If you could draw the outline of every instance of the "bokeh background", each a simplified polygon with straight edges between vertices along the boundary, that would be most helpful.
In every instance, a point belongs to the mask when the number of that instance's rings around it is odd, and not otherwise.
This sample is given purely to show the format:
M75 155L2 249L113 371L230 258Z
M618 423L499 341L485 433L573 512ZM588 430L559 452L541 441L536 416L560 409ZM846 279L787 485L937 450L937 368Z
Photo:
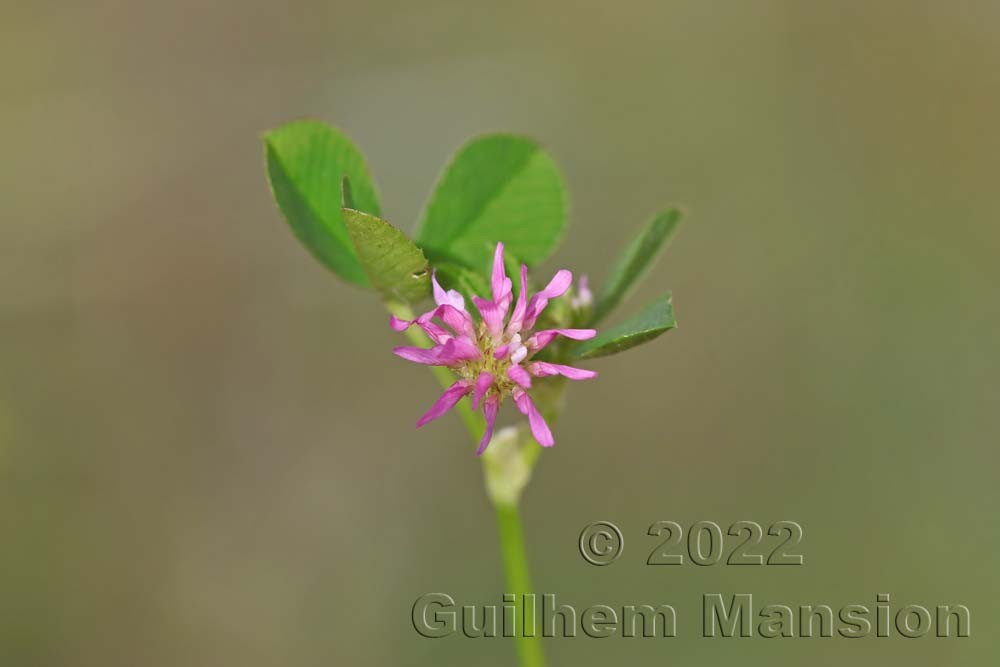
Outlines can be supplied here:
M1000 5L994 2L887 1L352 3L179 0L175 2L6 3L0 35L2 154L0 216L0 664L5 667L231 665L512 665L513 645L502 640L421 640L409 623L410 606L423 592L446 591L463 603L498 604L503 587L493 518L470 445L454 418L417 431L412 424L438 392L431 376L389 354L398 340L372 296L340 283L301 249L276 212L264 178L261 132L298 116L318 117L343 127L369 156L389 219L409 230L447 155L474 133L510 129L541 139L563 167L573 198L569 239L549 266L588 272L599 284L624 237L665 204L685 204L690 219L630 306L671 288L681 326L653 344L592 364L601 380L574 387L555 450L545 453L523 503L536 587L574 605L670 602L681 612L679 639L578 639L549 642L551 664L940 665L995 665L998 612L998 306L1000 231ZM874 605L876 592L891 593L894 605L964 603L972 609L973 636L967 640L700 639L699 598L705 592L753 592L759 603ZM806 564L800 568L647 567L647 526L657 519L802 523ZM611 568L588 567L576 553L579 530L596 519L614 519L626 532L626 553Z

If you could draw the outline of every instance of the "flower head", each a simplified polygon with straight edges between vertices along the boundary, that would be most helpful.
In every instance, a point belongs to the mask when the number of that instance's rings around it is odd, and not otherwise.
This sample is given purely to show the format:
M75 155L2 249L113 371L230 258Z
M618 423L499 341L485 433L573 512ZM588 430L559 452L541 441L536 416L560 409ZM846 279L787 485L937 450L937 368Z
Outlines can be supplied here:
M515 300L512 282L505 271L502 243L498 243L495 251L491 283L492 299L473 296L472 300L481 317L478 326L466 308L464 298L456 291L443 289L432 275L433 290L436 307L411 321L392 316L389 323L395 331L401 332L414 325L420 326L434 344L432 348L398 347L392 350L397 356L416 363L449 367L459 377L417 423L418 427L446 413L464 397L471 394L472 409L482 409L486 422L486 429L477 453L481 454L490 442L500 404L509 395L517 408L527 418L534 438L544 447L554 445L553 434L528 394L533 379L558 374L573 380L589 379L597 376L593 371L542 361L533 361L533 356L559 336L577 340L586 340L597 335L594 329L549 329L534 331L535 324L551 299L562 296L571 287L572 275L568 270L559 270L544 289L527 298L527 266L522 264L520 272L520 289Z

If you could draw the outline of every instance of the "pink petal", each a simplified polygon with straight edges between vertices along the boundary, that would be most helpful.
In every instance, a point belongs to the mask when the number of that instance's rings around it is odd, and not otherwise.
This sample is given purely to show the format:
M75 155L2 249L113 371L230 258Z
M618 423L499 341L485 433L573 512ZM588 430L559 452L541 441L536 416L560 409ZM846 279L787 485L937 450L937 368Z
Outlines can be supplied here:
M433 365L443 365L440 359L440 355L436 348L427 349L407 346L393 347L393 353L405 360L420 364Z
M513 395L514 401L519 411L528 417L530 427L533 435L538 443L545 447L551 447L555 443L551 432L547 424L528 395L523 389L515 388Z
M415 320L404 320L392 315L390 317L390 325L392 329L398 332L402 332L406 330L411 326L415 324L425 331L434 343L441 344L453 337L452 333L431 321L438 311L434 310L422 315ZM474 333L474 325L472 330Z
M475 338L475 324L470 314L463 309L459 309L449 304L443 304L434 310L418 319L418 322L424 320L429 321L435 317L440 319L457 333L470 338Z
M562 269L557 272L550 281L548 285L541 291L535 295L550 299L558 297L565 293L572 284L572 274L569 270Z
M471 383L467 380L459 380L446 390L435 403L428 412L423 415L417 422L417 427L420 427L429 422L441 416L453 407L460 399L471 391Z
M531 376L525 369L520 366L515 364L510 366L507 371L507 374L510 379L522 387L526 389L531 387Z
M537 377L542 377L554 375L562 375L573 380L580 380L591 379L597 376L597 373L593 371L559 364L555 364L544 362L532 362L527 368L529 373Z
M503 321L506 314L506 308L492 301L478 297L473 297L473 301L480 313L488 331L494 339L499 338L502 334L504 325Z
M494 378L492 374L484 371L480 373L476 381L472 397L472 405L473 409L478 409L478 406L483 397L493 384Z
M558 297L565 293L572 283L572 273L564 269L557 272L544 289L534 295L529 302L526 311L523 328L529 329L533 326L541 312L546 308L550 299Z
M442 350L442 356L451 358L460 361L466 361L475 360L481 358L481 353L476 343L469 339L464 337L449 339L441 346Z
M415 322L431 339L435 344L444 344L448 340L454 337L452 333L435 323L428 317L421 316Z
M511 333L516 333L520 331L522 327L526 310L527 292L527 266L522 263L521 268L520 290L508 325L508 331Z
M502 345L495 350L494 355L495 359L503 359L507 355L509 351L510 345L506 344Z
M484 452L491 440L499 407L499 396L494 394L487 397L483 405L483 411L486 421L486 425L483 437L476 453L480 455Z
M429 365L442 365L447 366L456 365L464 361L474 360L480 357L479 348L466 338L451 338L444 343L429 349L407 346L394 348L393 352L398 356L412 362Z
M550 329L536 332L525 344L533 351L537 351L548 345L555 337L560 335L575 340L586 340L594 337L598 333L593 329Z
M499 305L510 293L512 288L512 284L505 272L504 259L504 246L502 242L498 242L495 250L491 282L493 301Z
M398 332L402 332L408 329L414 322L410 320L405 320L398 318L394 315L390 315L390 326L394 331Z
M465 311L464 299L460 293L454 290L445 291L440 285L436 279L436 272L432 272L432 279L433 293L435 302L438 306L445 305L451 306L461 311Z

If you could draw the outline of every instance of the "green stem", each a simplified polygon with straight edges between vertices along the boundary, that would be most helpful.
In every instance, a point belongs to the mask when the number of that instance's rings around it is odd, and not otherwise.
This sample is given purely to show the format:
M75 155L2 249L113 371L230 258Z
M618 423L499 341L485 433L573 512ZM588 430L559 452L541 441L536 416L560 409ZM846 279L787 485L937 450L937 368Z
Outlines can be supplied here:
M519 604L525 594L533 593L521 520L516 504L494 502L495 507L507 586L506 592L514 594L517 606L523 608L523 613L516 616L515 639L520 663L522 667L544 667L545 659L539 631L534 613L534 605Z
M533 592L523 534L523 530L517 504L500 501L487 494L495 508L506 581L507 592L520 596ZM515 639L521 667L545 667L545 658L534 614L534 605L518 605L525 609L516 622ZM473 411L467 402L461 401L454 407L475 445L479 443L485 429L484 417ZM431 370L443 388L448 388L457 378L445 367L432 366ZM404 304L391 302L386 304L388 310L400 318L410 320L415 319L412 310ZM431 342L418 327L411 327L405 334L416 345L426 346ZM536 445L525 454L525 462L530 470L535 463L541 448ZM529 637L524 631L525 627L534 630ZM488 467L488 459L483 457L483 465ZM514 600L523 600L522 596Z

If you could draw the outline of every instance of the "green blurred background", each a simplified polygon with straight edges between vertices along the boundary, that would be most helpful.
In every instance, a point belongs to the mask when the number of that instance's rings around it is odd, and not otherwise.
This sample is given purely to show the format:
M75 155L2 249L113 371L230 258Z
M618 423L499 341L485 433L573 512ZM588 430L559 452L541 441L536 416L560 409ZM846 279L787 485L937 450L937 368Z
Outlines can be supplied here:
M340 283L301 248L277 214L265 181L260 133L295 117L315 116L343 127L369 156L388 218L408 230L447 156L471 135L496 129L525 132L543 141L564 169L573 200L569 238L547 270L566 265L600 280L625 237L664 204L682 203L693 213L630 307L671 288L681 327L653 344L591 364L603 377L573 388L569 408L525 498L525 521L537 589L576 605L671 602L681 615L679 639L572 639L548 643L551 664L986 665L997 661L998 399L1000 7L996 2L679 2L347 3L181 2L7 3L1 30L3 156L0 171L0 666L341 665L512 665L513 645L505 640L420 639L409 623L410 606L423 592L446 591L463 603L498 604L503 587L493 518L472 448L453 417L418 431L412 425L438 392L430 375L390 355L399 340L371 295ZM876 592L892 593L894 605L964 603L973 611L971 639L700 639L699 598L705 592L752 592L762 602L874 605ZM645 567L650 522L800 521L806 565L798 568ZM614 566L594 569L576 553L579 530L596 519L614 520L625 531L626 552Z

